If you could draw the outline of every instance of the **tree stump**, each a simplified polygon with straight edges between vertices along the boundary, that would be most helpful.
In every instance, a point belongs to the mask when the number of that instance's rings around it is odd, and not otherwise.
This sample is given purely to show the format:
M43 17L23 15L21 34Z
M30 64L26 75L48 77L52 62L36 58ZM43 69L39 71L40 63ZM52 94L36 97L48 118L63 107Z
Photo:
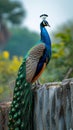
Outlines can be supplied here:
M35 90L34 103L34 130L73 130L73 78L71 79L64 80L61 84L61 82L53 83L49 83L45 84L41 87L39 89Z
M73 130L73 78L71 79L67 79L62 82L59 82L47 83L38 87L39 88L35 88L34 93L34 123L33 121L34 126L34 130ZM6 103L0 103L0 130L8 130L7 123L8 125L8 115L10 104L10 102Z

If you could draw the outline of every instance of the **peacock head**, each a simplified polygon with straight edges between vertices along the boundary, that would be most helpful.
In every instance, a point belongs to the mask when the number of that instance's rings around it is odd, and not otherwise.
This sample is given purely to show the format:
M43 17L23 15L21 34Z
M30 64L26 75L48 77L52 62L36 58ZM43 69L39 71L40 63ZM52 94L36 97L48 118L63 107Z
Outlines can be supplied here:
M47 14L43 14L39 16L43 19L40 25L43 27L48 26L50 27L49 23L46 21L46 18L49 16Z
M48 26L50 27L49 23L45 20L44 19L41 23L42 28L43 27Z

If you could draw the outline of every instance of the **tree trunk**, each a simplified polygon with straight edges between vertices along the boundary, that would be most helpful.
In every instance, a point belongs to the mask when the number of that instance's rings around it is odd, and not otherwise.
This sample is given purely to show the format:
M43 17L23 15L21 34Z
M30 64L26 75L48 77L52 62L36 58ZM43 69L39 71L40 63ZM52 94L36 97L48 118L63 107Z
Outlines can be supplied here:
M4 48L7 41L10 37L10 33L7 28L6 25L2 22L1 15L0 18L0 50L1 52Z
M38 87L38 88L34 90L34 120L33 124L34 122L34 130L73 130L73 78L71 79L67 79L65 80L61 83L62 82L47 83L43 85ZM10 103L1 103L0 106L0 130L8 130L7 124L8 122L8 113L10 105Z

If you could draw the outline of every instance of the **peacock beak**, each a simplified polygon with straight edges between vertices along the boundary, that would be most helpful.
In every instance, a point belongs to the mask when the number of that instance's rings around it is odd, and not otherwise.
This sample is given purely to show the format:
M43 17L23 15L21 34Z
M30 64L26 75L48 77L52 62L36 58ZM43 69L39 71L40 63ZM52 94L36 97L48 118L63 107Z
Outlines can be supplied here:
M51 27L49 24L49 22L47 26Z

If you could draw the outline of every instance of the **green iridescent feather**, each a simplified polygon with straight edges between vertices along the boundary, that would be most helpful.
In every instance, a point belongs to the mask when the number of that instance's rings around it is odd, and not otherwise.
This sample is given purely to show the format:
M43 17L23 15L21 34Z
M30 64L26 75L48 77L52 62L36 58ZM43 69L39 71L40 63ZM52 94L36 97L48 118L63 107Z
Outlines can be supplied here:
M32 111L33 99L33 94L31 90L31 84L26 81L26 59L24 59L23 62L20 67L18 72L18 76L16 80L14 91L13 101L12 102L9 114L9 122L8 124L9 130L30 130L34 129L32 127L32 113L33 115Z

